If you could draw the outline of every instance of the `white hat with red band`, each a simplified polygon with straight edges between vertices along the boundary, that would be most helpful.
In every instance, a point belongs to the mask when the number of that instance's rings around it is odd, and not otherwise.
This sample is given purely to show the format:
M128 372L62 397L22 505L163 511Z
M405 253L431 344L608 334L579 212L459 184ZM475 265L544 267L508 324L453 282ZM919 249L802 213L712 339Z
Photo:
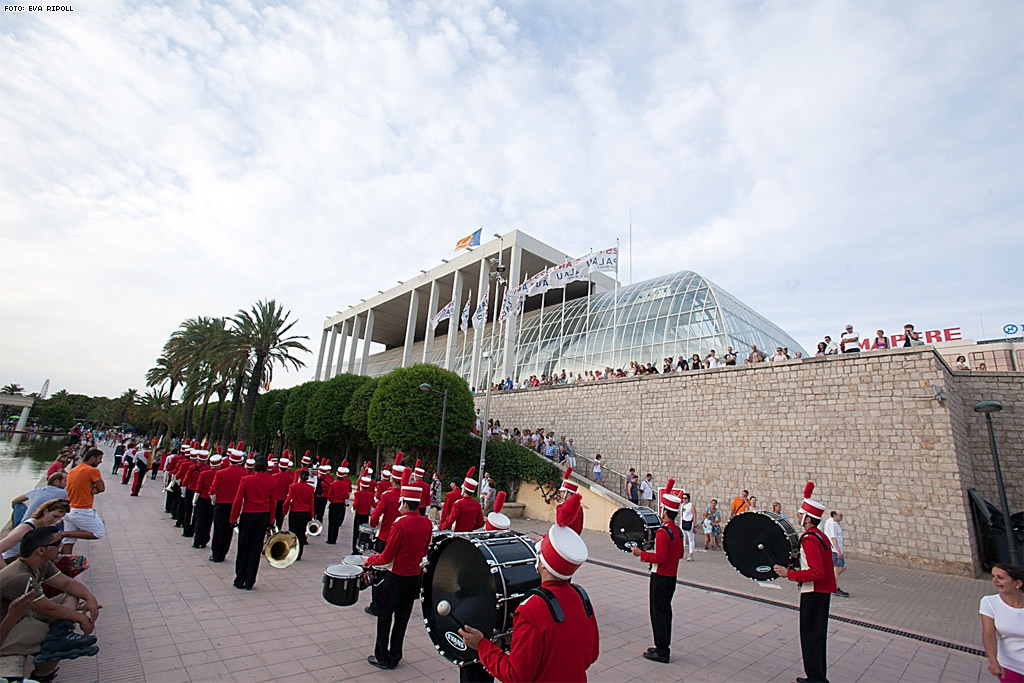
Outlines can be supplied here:
M414 476L421 478L424 476L425 472L421 465L421 460L418 459L415 464L413 471Z
M808 481L804 490L804 499L800 509L802 514L806 514L816 519L821 519L825 510L825 506L811 498L815 485L813 481Z
M393 482L402 482L404 472L407 468L401 464L404 454L402 451L398 451L396 455L395 462L391 469L391 478Z
M359 488L364 489L368 488L373 484L371 477L369 476L371 471L369 468L365 468L363 472L358 481Z
M472 477L475 471L475 466L471 466L468 471L462 485L462 489L465 493L472 494L476 491L478 484L477 480L473 479Z
M211 468L216 469L220 467L222 463L223 456L219 454L213 454L209 459L209 464Z
M311 454L310 456L311 451L307 449L305 453L301 459L301 463L304 467L308 466L311 462Z
M401 480L400 499L405 502L414 503L414 507L418 508L422 497L422 492L419 487L410 485L411 481L412 472L411 468L403 467L402 479Z
M347 460L343 460L341 464L337 469L338 475L347 475L349 472L348 464Z
M674 512L679 512L681 503L681 498L674 493L674 479L669 479L666 485L666 492L661 495L661 504L664 509Z
M563 476L563 482L559 490L562 491L566 491L570 493L578 493L578 485L570 480L570 477L572 473L572 467L567 467Z
M245 459L244 442L239 441L237 446L233 443L228 446L229 461L233 464L241 464Z
M510 521L508 517L501 512L504 503L506 499L506 491L499 491L496 495L493 510L487 517L485 521L485 530L489 531L506 530L510 528Z
M588 551L585 543L577 533L567 526L559 523L565 522L578 511L572 509L581 504L579 496L572 496L558 511L556 524L551 527L546 535L538 543L538 557L543 566L557 578L564 580L570 580L573 574L588 558Z
M254 469L256 460L250 456L249 458L245 460L245 469L250 470Z
M318 469L321 475L330 473L332 469L330 465L325 463L320 465Z

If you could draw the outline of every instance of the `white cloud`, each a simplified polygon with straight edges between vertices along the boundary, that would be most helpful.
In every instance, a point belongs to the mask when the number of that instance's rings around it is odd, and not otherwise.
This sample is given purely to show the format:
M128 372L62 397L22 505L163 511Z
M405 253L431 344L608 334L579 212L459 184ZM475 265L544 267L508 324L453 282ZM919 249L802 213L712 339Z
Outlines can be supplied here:
M55 388L110 394L139 385L169 332L186 316L229 314L267 296L285 302L316 351L322 318L437 262L460 236L483 224L491 233L517 227L572 253L626 239L629 212L634 212L634 280L686 268L700 271L794 334L806 345L850 319L863 328L919 316L981 334L973 320L983 312L988 331L1024 316L1024 197L1021 31L1024 11L1018 3L797 3L759 6L705 3L622 6L585 3L303 3L295 6L245 2L151 5L107 0L66 15L6 13L0 31L0 207L0 248L8 281L19 285L1 303L0 377L32 386L50 376Z

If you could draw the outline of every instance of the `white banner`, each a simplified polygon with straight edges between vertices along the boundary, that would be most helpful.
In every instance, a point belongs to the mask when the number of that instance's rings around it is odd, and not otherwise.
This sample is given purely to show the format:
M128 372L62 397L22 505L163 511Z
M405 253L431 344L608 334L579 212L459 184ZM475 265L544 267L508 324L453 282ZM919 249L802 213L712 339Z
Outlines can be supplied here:
M470 312L470 302L472 295L472 291L470 291L470 295L467 299L462 311L460 325L460 330L464 332L467 331Z
M573 267L582 272L584 278L595 272L613 272L617 270L618 248L614 247L601 251L593 252L572 262Z
M485 326L488 312L489 302L489 289L486 290L483 298L479 303L472 317L472 325L474 329L482 328Z
M429 322L431 329L435 329L441 321L450 319L455 309L455 300L453 299L434 315Z
M546 292L551 286L548 280L548 274L551 269L545 269L531 278L525 283L527 287L527 295L532 296Z
M575 262L567 261L566 263L550 268L547 272L547 277L549 288L561 288L572 282L586 280L588 276L588 272L584 268L576 266Z
M524 300L526 298L513 297L510 292L506 291L501 306L498 317L498 321L504 321L506 317L513 313L513 309L516 302Z

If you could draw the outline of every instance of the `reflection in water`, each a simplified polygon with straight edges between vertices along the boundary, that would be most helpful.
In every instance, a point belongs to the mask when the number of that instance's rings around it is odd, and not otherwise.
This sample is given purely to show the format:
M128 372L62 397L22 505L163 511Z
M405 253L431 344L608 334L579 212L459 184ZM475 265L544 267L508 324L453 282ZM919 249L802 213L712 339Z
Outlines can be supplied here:
M27 441L23 441L15 450L9 438L0 438L0 527L7 516L6 510L10 500L30 489L34 488L56 456L59 450L68 441L64 437L52 439L42 437Z

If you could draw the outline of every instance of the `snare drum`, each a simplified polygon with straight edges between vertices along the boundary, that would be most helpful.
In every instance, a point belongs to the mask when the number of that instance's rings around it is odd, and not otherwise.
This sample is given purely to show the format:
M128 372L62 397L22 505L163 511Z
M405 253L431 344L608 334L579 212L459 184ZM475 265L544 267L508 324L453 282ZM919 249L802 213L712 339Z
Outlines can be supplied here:
M613 542L620 550L630 553L633 547L639 547L643 550L650 550L654 546L656 531L664 526L657 514L649 508L642 506L621 508L614 513L610 520L610 534Z
M356 554L352 554L344 557L341 562L343 564L349 564L362 567L366 558L365 556Z
M373 553L373 539L374 541L373 531L369 523L362 523L359 528L359 532L356 545L358 550L359 550L363 553Z
M327 567L324 572L322 595L327 602L339 606L351 606L357 602L360 589L365 588L364 572L362 568L353 564L339 563Z
M533 541L523 534L510 531L474 532L436 536L429 553L420 597L424 620L429 636L435 647L444 658L457 665L478 661L477 651L467 647L458 633L460 623L482 630L486 638L507 637L511 632L514 611L526 596L527 591L540 586L540 577L536 569L536 553ZM444 616L437 615L437 604L445 600L451 605L451 614Z
M757 581L775 580L779 578L772 568L777 564L789 567L798 566L799 550L799 534L788 521L777 514L765 511L744 512L731 520L726 526L723 533L723 549L729 562L742 575Z

